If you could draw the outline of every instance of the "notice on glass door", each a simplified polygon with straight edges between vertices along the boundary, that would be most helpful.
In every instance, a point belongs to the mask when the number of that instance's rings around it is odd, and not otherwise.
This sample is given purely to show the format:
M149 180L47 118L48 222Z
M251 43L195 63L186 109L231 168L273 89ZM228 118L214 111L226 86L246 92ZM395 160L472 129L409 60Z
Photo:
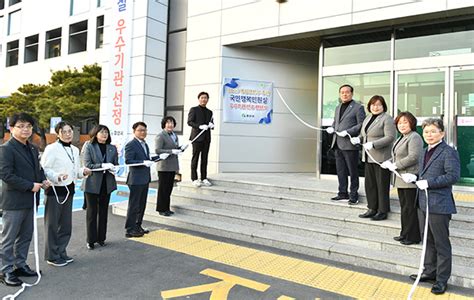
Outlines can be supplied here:
M468 96L468 102L470 107L474 107L474 93L469 93Z

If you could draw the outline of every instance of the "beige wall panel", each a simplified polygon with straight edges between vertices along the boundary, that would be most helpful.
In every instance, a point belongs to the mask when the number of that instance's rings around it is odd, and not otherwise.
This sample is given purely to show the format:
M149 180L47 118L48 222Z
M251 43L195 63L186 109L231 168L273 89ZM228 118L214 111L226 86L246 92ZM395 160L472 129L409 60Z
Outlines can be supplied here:
M275 1L263 0L248 5L238 6L230 9L222 10L222 35L224 35L271 27L278 26L279 18L279 5Z
M191 41L203 39L220 36L221 32L221 11L201 15L188 18L187 38L188 42Z
M192 17L192 16L205 14L207 13L216 11L221 9L221 0L188 0L188 17Z
M317 19L346 14L350 14L352 9L352 0L339 0L325 1L303 0L297 0L295 1L289 1L286 3L280 5L280 23L281 25L298 22ZM372 2L371 0L366 2Z
M207 58L215 58L219 56L221 51L220 37L212 38L188 42L186 46L186 60L189 61Z

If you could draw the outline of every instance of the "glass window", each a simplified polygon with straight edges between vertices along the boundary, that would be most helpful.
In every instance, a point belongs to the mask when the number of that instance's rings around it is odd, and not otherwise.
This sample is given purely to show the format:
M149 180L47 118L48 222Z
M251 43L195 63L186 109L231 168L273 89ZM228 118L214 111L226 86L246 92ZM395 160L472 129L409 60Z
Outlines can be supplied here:
M88 12L90 8L89 6L90 2L90 0L71 0L70 5L70 14L71 16L76 15L83 13Z
M69 48L68 53L71 54L79 52L86 51L87 49L87 20L73 24L70 25L69 30Z
M470 21L461 21L453 23L439 24L409 28L401 28L396 30L395 51L395 59L402 59L424 57L430 57L470 53L474 53L474 24L471 19Z
M14 41L10 42L7 45L6 67L8 67L18 65L19 55L19 40Z
M0 0L0 9L4 9L5 5L5 0Z
M340 37L329 37L324 39L324 66L339 65L359 63L378 61L390 60L391 33L391 31L384 31L380 32L373 32L358 34L347 35Z
M61 54L61 41L62 29L58 28L53 30L46 32L46 40L45 57L46 59L60 56Z
M16 10L18 11L11 12L9 15L8 31L8 35L12 35L15 34L20 33L21 29L21 10Z
M443 117L444 113L444 102L445 80L445 72L428 72L426 73L402 74L398 75L398 87L397 100L398 112L405 111L409 111L417 118L419 124L424 118L431 117Z
M24 63L33 62L38 60L38 53L39 35L37 34L25 38L25 48L24 59Z
M102 5L102 1L101 0L97 0L97 7L101 7Z
M381 41L383 42L378 42L363 44L351 45L324 49L324 66L340 65L349 64L370 62L379 61L390 60L390 49L391 41Z
M9 0L9 5L11 6L18 3L23 2L20 0Z
M98 18L97 16L96 27L96 49L98 48L102 48L103 44L104 24L104 16L99 16Z
M166 106L184 106L184 100L185 78L185 70L178 70L176 71L168 71L167 75L166 86L167 84L166 91Z
M364 108L373 95L380 95L384 97L390 112L391 103L390 90L390 72L382 72L378 73L372 73L349 75L332 76L323 78L323 107L322 126L329 126L332 124L334 117L335 109L339 103L339 87L344 84L349 84L354 88L353 99L358 101L364 105Z

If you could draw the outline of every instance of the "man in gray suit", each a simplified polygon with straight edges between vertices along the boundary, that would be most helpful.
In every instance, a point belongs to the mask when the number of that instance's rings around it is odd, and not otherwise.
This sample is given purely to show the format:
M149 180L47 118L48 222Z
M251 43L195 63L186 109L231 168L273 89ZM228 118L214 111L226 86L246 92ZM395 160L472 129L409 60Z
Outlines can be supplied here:
M339 94L341 102L337 107L335 111L335 118L332 127L325 129L329 134L336 133L333 137L331 148L335 150L336 170L339 184L338 195L330 199L337 201L341 200L344 201L349 200L349 204L355 205L359 202L358 198L359 180L358 170L359 152L359 146L354 145L350 142L349 135L353 137L359 135L365 115L364 107L352 99L353 95L353 87L346 84L339 87ZM348 174L351 179L350 192L348 195Z
M30 144L28 140L31 136L33 131L34 121L32 117L24 113L20 113L11 117L10 122L11 139L0 147L0 177L3 182L2 190L3 199L2 206L3 210L2 247L2 275L0 280L8 286L17 286L23 283L18 277L25 276L29 277L36 276L36 272L32 270L26 263L29 246L32 238L34 222L33 217L34 200L38 204L40 190L49 186L38 159L39 153L36 147Z
M451 275L452 261L452 250L449 238L449 224L452 214L457 213L451 187L460 179L460 162L458 152L443 141L445 135L443 121L439 119L430 118L425 120L422 125L424 139L428 146L419 159L419 168L418 181L415 183L420 190L418 194L418 214L421 231L424 230L425 217L429 218L429 222L423 273L420 279L421 282L428 281L434 282L431 292L434 294L443 294L447 288L447 282ZM426 214L426 203L428 200L429 212L428 216ZM413 274L409 278L416 280L417 275ZM428 193L428 199L426 198L425 191Z

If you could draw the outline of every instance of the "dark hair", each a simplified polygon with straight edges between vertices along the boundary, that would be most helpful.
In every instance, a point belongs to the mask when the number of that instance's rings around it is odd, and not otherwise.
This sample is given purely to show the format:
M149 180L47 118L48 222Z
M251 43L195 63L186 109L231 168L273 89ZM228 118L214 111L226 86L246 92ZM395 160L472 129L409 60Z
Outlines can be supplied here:
M138 126L142 126L146 128L147 128L147 127L146 123L145 123L141 121L134 123L132 127L133 131L135 131Z
M33 117L26 113L17 113L13 115L12 115L9 120L9 125L10 127L14 127L18 122L24 122L29 123L33 126L35 125L35 121L34 121Z
M443 120L439 118L427 118L429 119L425 119L422 123L422 129L423 129L427 126L433 125L437 127L440 131L444 132L445 129L444 128Z
M110 144L111 142L111 138L110 131L108 127L104 125L98 124L93 127L89 134L91 136L90 143L98 143L97 136L97 135L100 131L105 130L108 132L108 136L106 142L106 144Z
M372 96L372 97L367 104L367 109L370 113L370 106L375 103L375 102L380 101L383 107L384 112L388 111L387 110L387 106L384 98L382 97L384 96L376 95Z
M342 88L347 87L350 89L350 90L352 94L354 90L352 86L348 84L343 84L345 85L340 86L339 91L340 92Z
M203 91L199 93L197 97L198 99L203 95L207 95L208 100L210 98L208 93Z
M413 114L407 111L406 111L398 114L398 115L395 119L395 125L397 125L401 118L405 118L408 122L412 131L416 131L417 120ZM398 126L397 129L398 131Z
M59 134L60 130L61 130L66 126L70 126L72 130L74 129L73 125L66 121L62 121L58 123L57 123L55 127L55 130L56 134Z
M164 129L166 124L168 121L172 121L173 122L173 126L176 127L176 120L171 116L167 116L163 117L163 118L161 122L161 128Z

